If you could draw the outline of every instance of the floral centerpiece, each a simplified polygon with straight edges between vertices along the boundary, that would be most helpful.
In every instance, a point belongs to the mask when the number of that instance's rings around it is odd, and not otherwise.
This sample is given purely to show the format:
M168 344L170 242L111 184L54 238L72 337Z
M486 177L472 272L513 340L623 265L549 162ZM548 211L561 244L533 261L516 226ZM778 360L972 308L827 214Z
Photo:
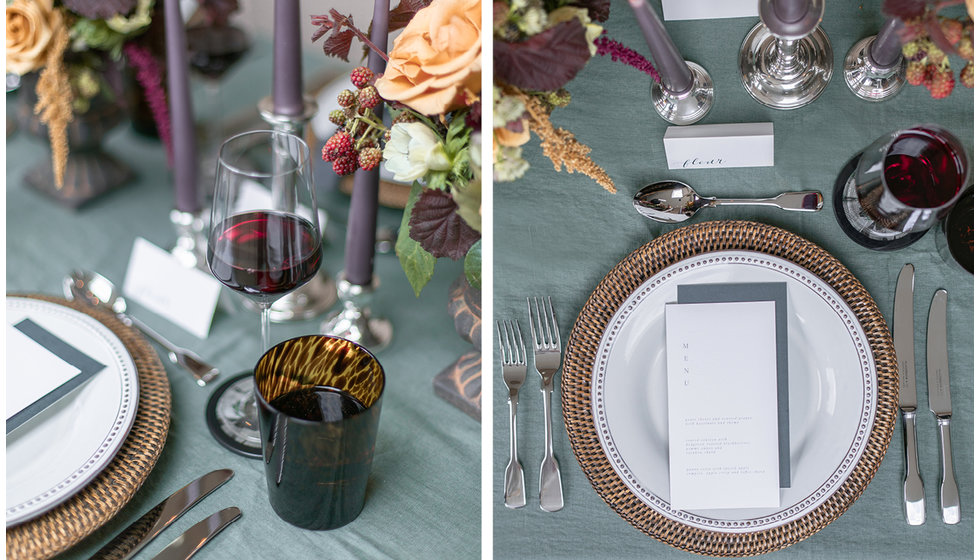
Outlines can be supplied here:
M383 53L349 17L332 9L328 15L314 16L314 42L324 37L324 53L346 60L354 38L358 38L365 48L375 50L388 61L384 75L376 75L363 65L351 71L351 88L342 91L337 98L341 108L332 112L329 119L339 128L323 145L322 156L338 175L352 174L357 168L371 170L381 165L394 174L394 180L413 183L396 244L396 253L417 296L432 276L437 258L464 259L464 271L471 285L479 289L481 256L481 207L480 164L481 78L480 0L402 0L389 14L389 32L402 28L388 53ZM373 112L381 103L389 110L390 124Z
M958 58L966 61L958 73L960 83L969 89L974 86L973 39L973 0L966 0L967 17L948 17L938 14L943 8L964 4L963 0L885 0L881 10L889 16L902 18L904 24L901 34L903 42L903 54L907 60L906 79L910 85L926 87L933 98L941 99L950 95L955 87L957 74L952 61Z
M6 5L6 71L22 76L39 71L35 89L37 101L33 111L47 127L52 153L52 163L56 187L62 188L68 152L67 126L77 115L86 113L99 96L113 100L121 94L122 84L119 64L126 54L142 73L141 82L149 93L148 98L165 105L159 70L154 60L139 56L146 51L130 42L150 25L154 0L13 0Z
M604 30L595 22L604 22L609 16L609 0L496 0L493 4L494 71L493 112L494 123L493 154L495 181L512 181L522 176L530 165L522 156L522 146L528 142L531 130L540 138L542 151L553 163L557 172L564 167L568 172L584 173L610 192L615 192L615 186L606 172L589 157L591 149L578 141L570 131L552 126L550 118L552 111L569 103L571 97L564 87L586 64L597 51L596 41Z

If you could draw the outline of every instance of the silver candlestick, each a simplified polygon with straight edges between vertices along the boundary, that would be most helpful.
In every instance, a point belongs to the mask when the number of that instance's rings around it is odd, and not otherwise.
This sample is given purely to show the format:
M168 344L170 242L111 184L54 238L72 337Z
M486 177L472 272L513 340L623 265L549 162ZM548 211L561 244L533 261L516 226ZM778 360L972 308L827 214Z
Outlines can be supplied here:
M847 54L844 61L844 79L851 91L860 98L874 102L884 101L898 94L906 82L906 61L901 52L901 44L897 34L903 23L899 18L891 18L877 35L864 38L854 44Z
M790 13L783 7L788 3L778 0L760 0L760 22L751 29L741 45L739 60L743 86L754 99L771 108L784 110L799 108L815 100L823 91L829 82L833 72L833 51L828 37L819 26L824 10L824 0L809 0L801 13Z
M376 276L371 285L361 285L353 284L346 280L341 272L337 279L337 293L342 304L341 310L334 314L321 324L320 332L340 337L357 343L371 351L381 350L389 344L392 338L393 330L391 322L384 318L373 317L370 306L374 291L378 284Z
M677 125L685 125L692 124L700 120L709 112L713 102L714 93L712 80L705 69L699 65L690 61L684 61L691 70L693 77L692 84L683 92L674 92L662 84L654 81L651 92L656 112L667 122Z
M210 274L206 259L207 240L205 232L208 213L207 209L196 212L186 212L175 209L170 212L169 219L174 226L177 234L175 245L171 250L171 254L184 266L188 268L198 268Z
M337 289L329 272L321 265L320 270L309 282L278 300L271 307L271 320L275 322L284 322L310 319L327 311L337 300ZM302 115L295 116L278 114L274 111L272 97L268 96L259 101L258 108L261 117L275 130L289 133L304 139L310 120L317 114L318 106L314 99L304 94L304 110ZM255 306L250 300L244 300L246 306Z

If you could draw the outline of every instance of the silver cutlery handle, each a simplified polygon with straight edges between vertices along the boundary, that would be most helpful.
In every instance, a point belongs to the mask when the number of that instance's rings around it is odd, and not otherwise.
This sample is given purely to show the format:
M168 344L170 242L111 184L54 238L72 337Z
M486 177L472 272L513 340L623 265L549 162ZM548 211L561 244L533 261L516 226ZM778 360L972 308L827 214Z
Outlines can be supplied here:
M950 418L944 417L938 419L940 434L942 461L941 504L943 515L943 519L946 524L957 524L960 520L960 507L958 489L953 468L951 444Z
M539 506L543 511L554 512L563 508L563 498L560 473L553 451L551 407L552 386L550 382L546 385L542 382L542 391L544 408L545 444L545 453L541 465L539 481Z
M169 352L171 361L189 371L194 377L197 384L202 387L219 375L219 371L194 353L187 349L177 346L137 318L123 313L116 316L125 324L134 327L162 346Z
M903 424L904 444L906 460L906 468L904 482L905 517L909 525L922 525L925 521L924 487L919 469L915 425L915 411L903 412Z
M801 192L786 192L771 198L715 199L710 206L733 205L752 205L775 206L786 210L799 211L817 211L821 209L823 205L823 201L822 194L817 191L805 191Z
M519 508L526 505L523 471L517 455L517 405L518 401L516 391L512 390L508 402L510 413L510 457L505 472L504 490L505 505L509 508Z

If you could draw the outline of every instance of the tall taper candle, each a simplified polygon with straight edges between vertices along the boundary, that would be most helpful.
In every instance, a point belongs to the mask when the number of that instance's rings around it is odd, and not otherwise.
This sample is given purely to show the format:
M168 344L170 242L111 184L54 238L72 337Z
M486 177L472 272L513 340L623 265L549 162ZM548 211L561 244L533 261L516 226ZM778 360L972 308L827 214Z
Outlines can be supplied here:
M372 281L375 251L379 182L379 171L377 167L371 171L357 170L355 174L348 220L344 276L350 283L358 285L370 285ZM388 23L390 0L375 0L370 40L382 51L387 51ZM368 67L376 74L382 74L385 69L385 60L371 49L368 60ZM379 105L374 112L380 116L383 110L383 105Z
M902 42L900 36L900 31L904 25L901 19L897 17L892 17L883 26L872 43L870 49L870 56L872 61L881 67L890 68L898 62L901 55L902 47Z
M273 101L273 110L277 115L298 116L304 113L301 48L300 15L299 0L276 0L274 18Z
M664 90L674 93L685 93L693 86L693 74L669 36L662 22L647 0L629 0L630 5L641 28L652 55L656 67L663 81Z
M178 0L164 0L164 16L165 20L168 87L173 152L176 204L176 209L182 212L196 213L200 210L201 204L197 184L198 174L197 151L193 119L193 111L189 86L186 34Z

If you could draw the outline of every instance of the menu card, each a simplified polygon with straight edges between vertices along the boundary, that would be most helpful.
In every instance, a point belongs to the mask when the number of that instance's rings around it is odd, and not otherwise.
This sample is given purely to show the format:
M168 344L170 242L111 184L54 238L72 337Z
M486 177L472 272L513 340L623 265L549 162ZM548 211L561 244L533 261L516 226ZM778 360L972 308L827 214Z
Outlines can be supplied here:
M780 488L791 487L790 425L789 416L789 378L787 308L787 289L785 282L758 282L754 283L710 283L677 285L677 303L709 303L747 301L773 301L775 305L776 337L777 413L778 419L780 481Z
M779 505L779 471L777 415L775 305L773 301L720 303L672 304L666 305L666 326L670 503L674 509L704 509L775 507Z
M5 386L6 390L6 430L7 434L72 392L106 367L102 364L62 340L28 318L13 325L7 325L6 334Z

